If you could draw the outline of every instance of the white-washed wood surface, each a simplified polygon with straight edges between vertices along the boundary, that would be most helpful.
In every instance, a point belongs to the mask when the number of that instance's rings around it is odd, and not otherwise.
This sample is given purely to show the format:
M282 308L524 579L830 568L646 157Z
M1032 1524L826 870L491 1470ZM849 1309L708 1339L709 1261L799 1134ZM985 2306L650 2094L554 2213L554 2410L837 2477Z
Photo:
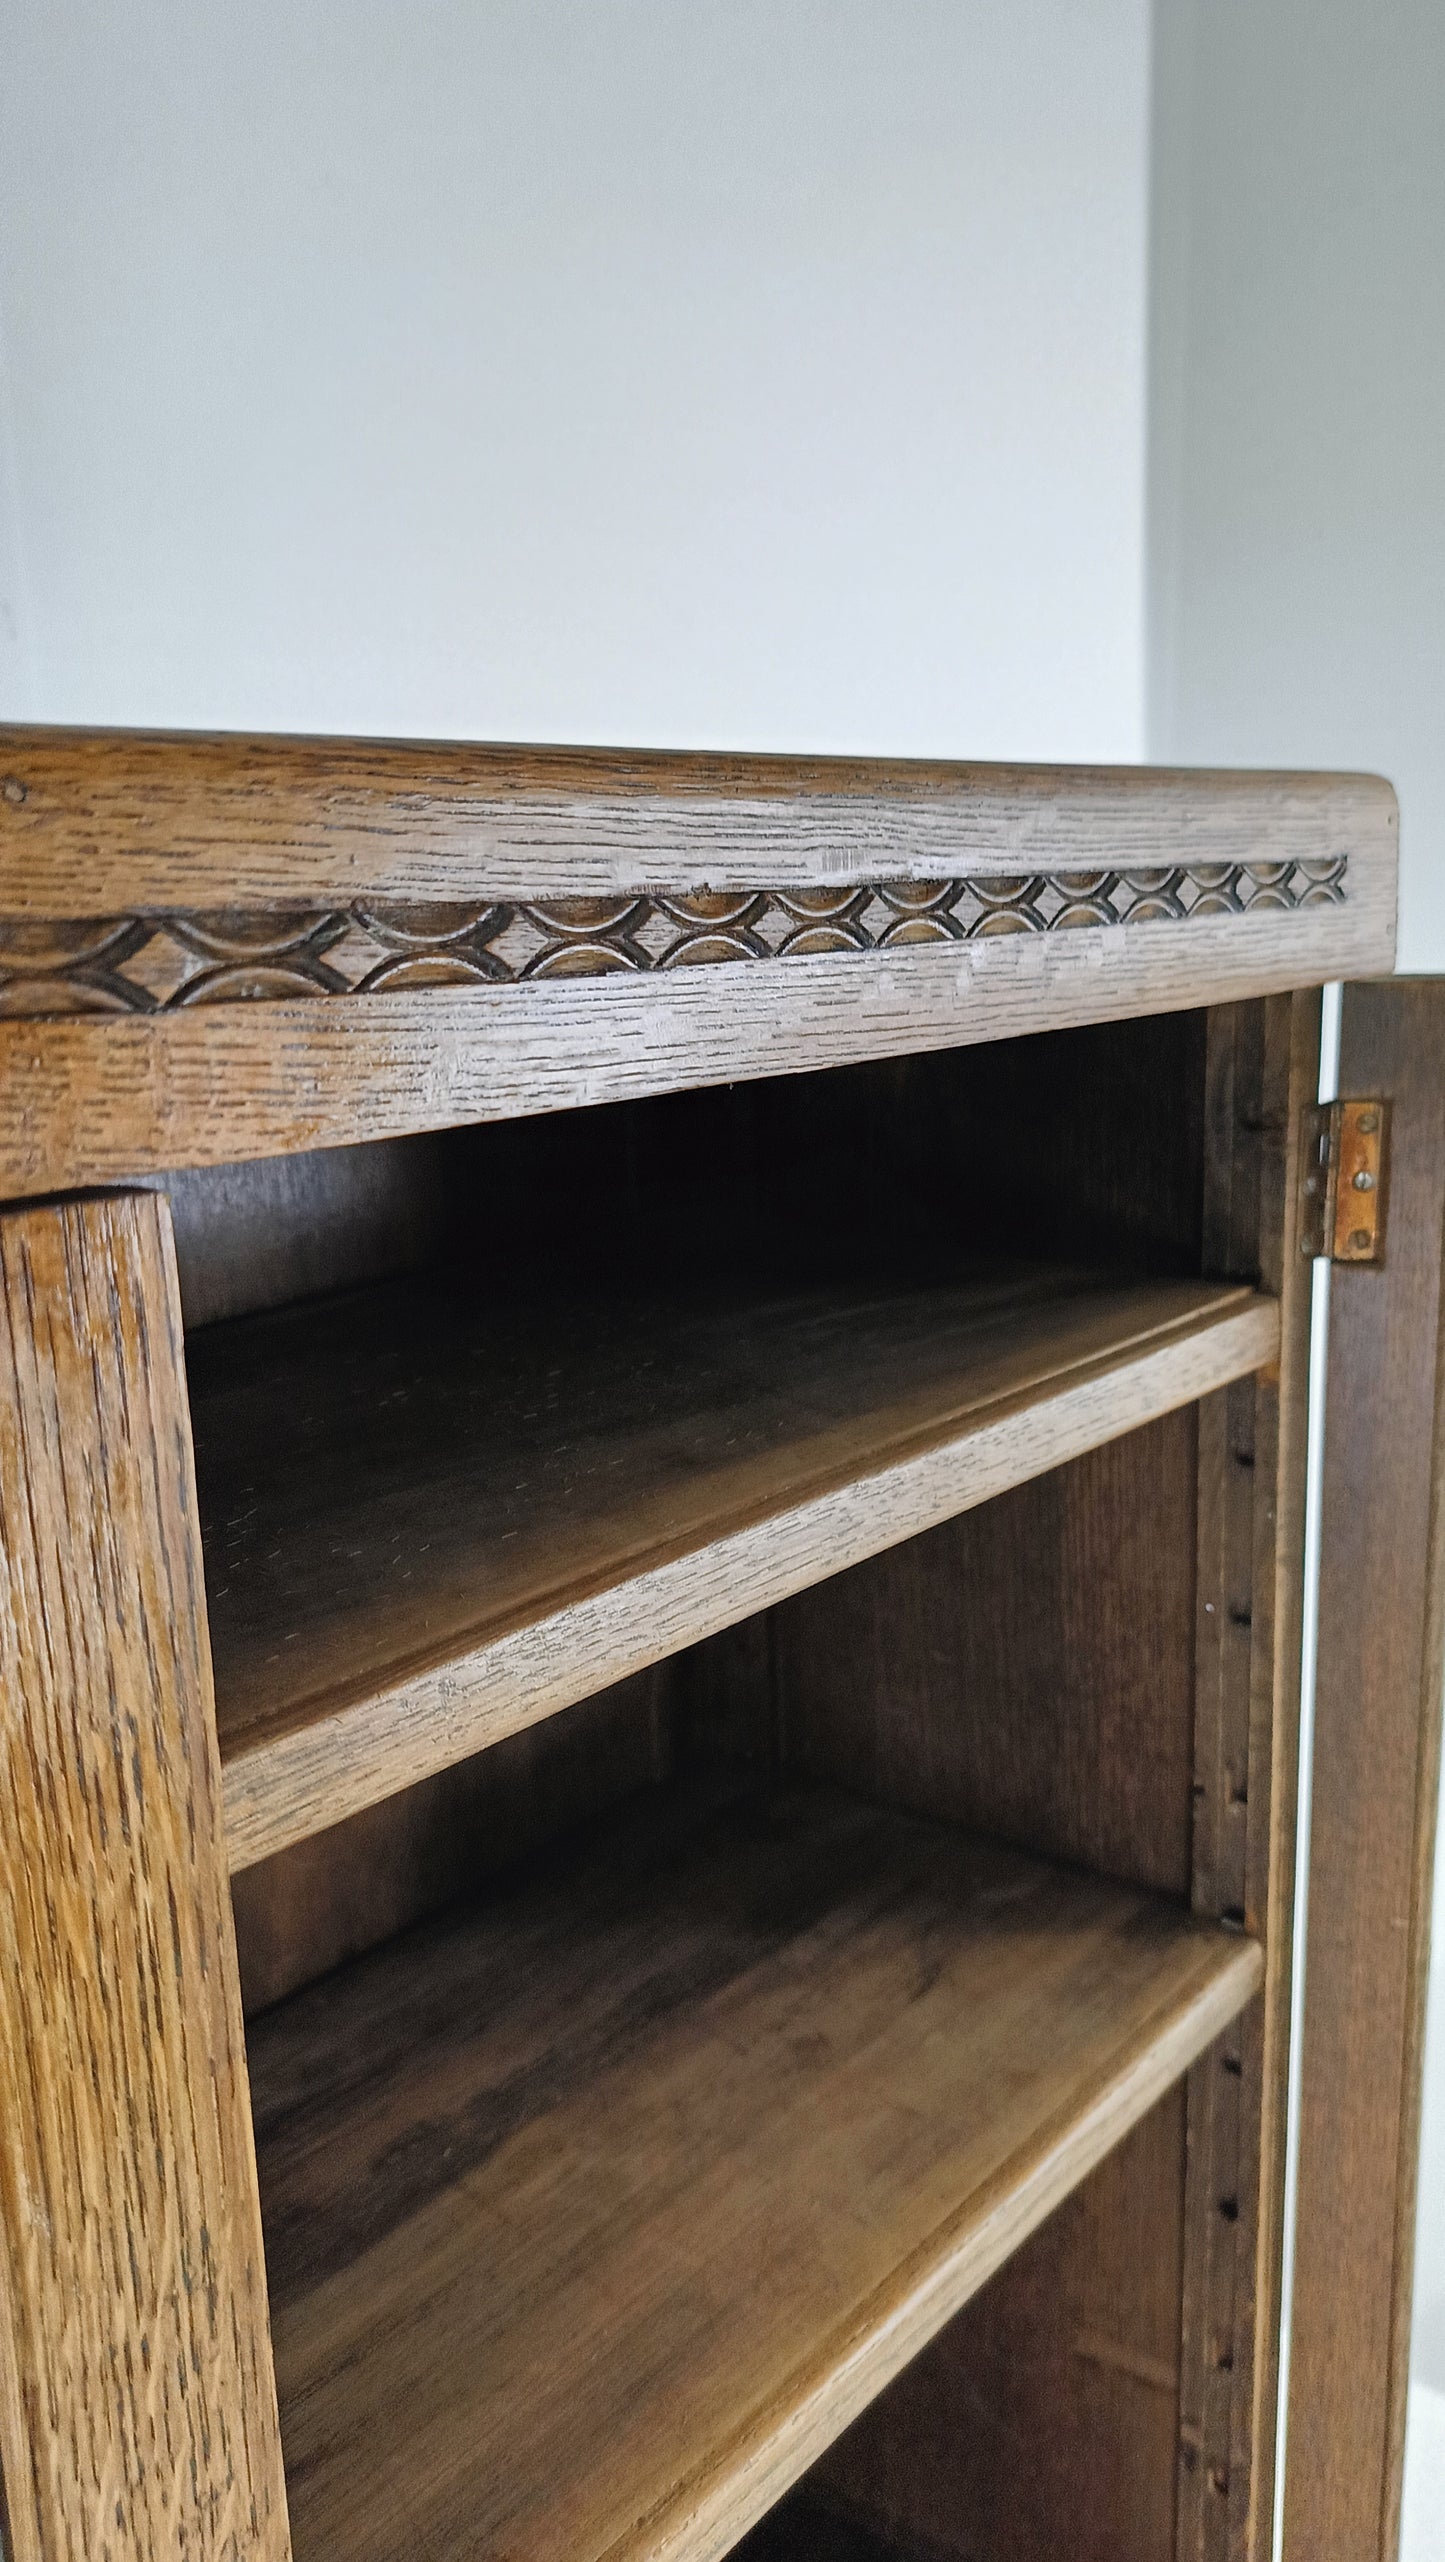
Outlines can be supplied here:
M235 1954L219 1817L219 1786L173 1255L165 1202L146 1194L9 1213L0 1219L0 2360L0 2431L12 2562L286 2562L289 2553Z
M1197 1006L1389 969L1394 951L1394 864L1357 868L1352 857L1349 895L1343 905L981 938L970 942L650 973L208 1006L159 1014L0 1021L0 1193L57 1189L659 1093L1012 1037L1040 1030Z
M1363 873L1393 869L1397 811L1389 785L1369 775L990 765L955 762L14 727L0 728L0 914L76 917L147 908L327 903L371 895L416 900L591 895L624 889L746 887L1066 868L1348 857Z

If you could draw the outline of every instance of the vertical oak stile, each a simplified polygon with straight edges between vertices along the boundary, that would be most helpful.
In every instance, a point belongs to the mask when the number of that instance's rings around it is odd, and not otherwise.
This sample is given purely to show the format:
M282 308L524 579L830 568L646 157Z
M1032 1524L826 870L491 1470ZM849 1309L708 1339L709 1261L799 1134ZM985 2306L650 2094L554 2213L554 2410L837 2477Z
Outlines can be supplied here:
M1383 1262L1331 1271L1326 1415L1321 1480L1321 1576L1301 2078L1298 2199L1284 2511L1284 2562L1393 2562L1399 2542L1433 1834L1438 1788L1445 1591L1445 982L1437 979L1355 985L1344 990L1339 1084L1342 1095L1381 1097L1391 1104L1388 1212Z
M1282 1300L1280 1367L1220 1392L1199 1407L1198 1628L1193 1895L1196 1910L1235 1921L1264 1940L1267 1976L1259 2001L1189 2076L1177 2548L1180 2562L1265 2562L1272 2532L1297 1780L1301 1591L1310 1283L1295 1231L1299 1110L1317 1091L1320 1001L1315 992L1217 1011L1211 1018L1206 1071L1205 1270L1257 1280Z
M164 1199L136 1192L15 1208L0 1214L0 2081L0 2425L13 2562L286 2562L289 2549L238 1986L219 1812L219 1778L173 1247Z

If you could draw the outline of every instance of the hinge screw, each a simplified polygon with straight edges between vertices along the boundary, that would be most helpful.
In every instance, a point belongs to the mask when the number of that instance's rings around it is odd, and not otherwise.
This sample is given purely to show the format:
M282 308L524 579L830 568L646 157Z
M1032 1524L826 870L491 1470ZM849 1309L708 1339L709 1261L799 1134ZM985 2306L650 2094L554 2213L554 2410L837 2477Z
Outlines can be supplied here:
M1353 1188L1360 1192L1367 1192L1373 1189L1375 1184L1375 1176L1367 1169L1361 1169L1353 1176Z
M1351 1233L1350 1242L1352 1249L1358 1252L1362 1252L1369 1248L1371 1241L1369 1232L1363 1229L1359 1229Z

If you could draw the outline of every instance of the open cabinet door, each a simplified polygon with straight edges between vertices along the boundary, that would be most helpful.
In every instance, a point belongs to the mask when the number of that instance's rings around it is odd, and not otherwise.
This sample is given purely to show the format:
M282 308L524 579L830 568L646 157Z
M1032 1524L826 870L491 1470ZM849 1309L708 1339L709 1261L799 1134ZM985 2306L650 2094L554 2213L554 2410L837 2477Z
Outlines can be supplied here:
M1409 2337L1420 2088L1442 1685L1442 1239L1445 1235L1445 980L1393 980L1350 986L1344 992L1339 1095L1389 1104L1383 1248L1378 1262L1337 1263L1331 1274L1321 1512L1321 1580L1302 2063L1297 2231L1284 2508L1285 2562L1392 2562L1398 2546Z

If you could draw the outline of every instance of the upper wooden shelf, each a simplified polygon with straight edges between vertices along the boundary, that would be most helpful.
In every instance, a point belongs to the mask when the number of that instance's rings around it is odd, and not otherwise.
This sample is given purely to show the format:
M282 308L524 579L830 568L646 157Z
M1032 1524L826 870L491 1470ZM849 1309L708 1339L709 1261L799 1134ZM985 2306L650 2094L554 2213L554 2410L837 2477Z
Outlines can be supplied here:
M82 1184L956 1044L1387 971L1393 962L1397 817L1390 787L1370 777L1072 769L9 728L0 732L0 1194Z
M1034 1267L937 1282L780 1289L738 1284L659 1297L494 1305L460 1278L395 1282L204 1330L191 1340L189 1366L230 1858L240 1868L718 1629L1268 1362L1279 1349L1276 1304L1234 1285L1112 1278Z
M565 1857L315 1986L253 2022L248 2041L289 2504L297 2562L450 2562L504 2552L512 2562L707 2562L726 2550L1229 2024L1261 1980L1259 1948L1158 1899L828 1793L711 1782L650 1798L578 1860Z

